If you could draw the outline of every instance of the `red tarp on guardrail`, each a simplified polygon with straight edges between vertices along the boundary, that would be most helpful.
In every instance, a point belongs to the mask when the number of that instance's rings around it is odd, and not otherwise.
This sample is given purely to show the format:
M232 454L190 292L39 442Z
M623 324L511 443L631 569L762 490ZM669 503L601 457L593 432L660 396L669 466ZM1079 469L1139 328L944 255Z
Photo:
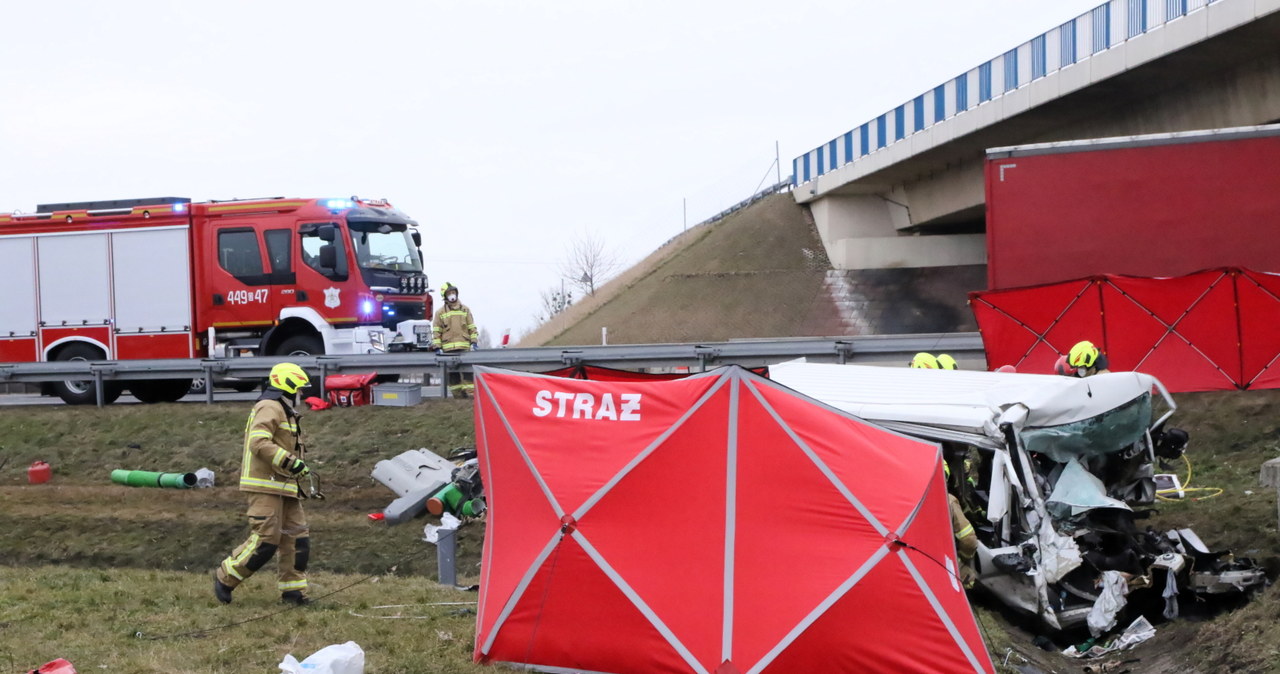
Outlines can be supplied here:
M1106 353L1113 371L1139 371L1155 375L1172 391L1193 391L1280 388L1280 274L1228 268L1202 271L1182 277L1150 278L1108 275L1037 286L970 293L970 303L982 334L989 366L1014 365L1019 372L1051 373L1056 359L1078 341L1089 339Z

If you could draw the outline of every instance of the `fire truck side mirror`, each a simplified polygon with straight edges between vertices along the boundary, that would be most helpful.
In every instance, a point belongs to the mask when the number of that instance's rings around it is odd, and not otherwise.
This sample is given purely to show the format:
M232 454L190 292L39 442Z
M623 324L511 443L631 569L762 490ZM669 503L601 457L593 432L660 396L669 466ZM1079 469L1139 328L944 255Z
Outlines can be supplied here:
M331 243L336 240L336 228L332 225L327 224L319 226L317 233L320 239L326 242Z
M319 264L321 268L336 271L337 258L336 255L336 247L331 244L327 244L320 247L319 252Z
M411 234L415 247L420 248L422 244L422 237L419 231L413 230Z

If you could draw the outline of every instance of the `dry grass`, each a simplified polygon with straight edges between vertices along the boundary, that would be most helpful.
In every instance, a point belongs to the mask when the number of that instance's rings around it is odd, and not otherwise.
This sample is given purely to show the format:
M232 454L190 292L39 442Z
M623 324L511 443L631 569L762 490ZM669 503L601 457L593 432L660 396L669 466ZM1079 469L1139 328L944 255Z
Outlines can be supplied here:
M443 587L426 578L382 575L367 580L362 576L314 573L312 591L318 595L347 588L311 606L289 610L277 601L268 581L255 578L236 592L234 603L224 606L212 602L209 574L136 569L45 567L5 568L0 599L0 669L22 673L58 657L66 658L81 672L199 674L279 671L276 666L289 652L299 660L325 646L354 640L366 652L366 674L492 671L470 662L474 633L474 605L431 605L438 603L474 602L477 594Z
M803 208L787 193L774 195L719 222L703 225L676 238L598 292L520 341L522 345L599 344L602 328L607 327L609 343L660 343L728 340L738 338L792 337L821 334L813 318L834 313L823 284L829 265L819 239Z
M475 596L436 586L434 551L420 541L422 521L393 528L370 524L365 515L386 505L393 495L367 477L375 461L422 445L442 452L469 443L473 429L468 401L432 401L414 408L357 408L310 414L303 423L312 435L318 472L324 477L328 500L306 505L314 539L313 577L318 595L375 574L377 578L338 593L316 606L201 636L157 641L134 638L134 632L160 635L202 630L278 611L269 576L251 579L230 607L216 605L207 586L209 569L245 535L242 498L232 485L247 404L124 406L103 409L58 407L0 410L0 526L0 671L24 671L56 657L67 657L83 672L269 672L287 651L300 658L326 645L354 639L368 652L368 672L491 672L469 663L475 616L449 614L455 607L425 607L432 601L473 601ZM1194 485L1223 487L1223 495L1206 501L1163 503L1153 527L1192 526L1212 548L1228 548L1280 569L1275 493L1256 486L1259 465L1280 454L1280 392L1181 394L1174 424L1190 430ZM1141 658L1132 671L1280 672L1280 598L1270 589L1260 599L1212 619L1159 625L1157 639L1111 659ZM1020 664L1019 652L1046 671L1080 672L1085 664L1031 646L1033 635L989 602L979 601L977 613L986 631L993 660ZM205 464L217 471L220 486L210 490L150 490L110 485L107 476L113 467L190 471ZM475 575L484 526L477 522L460 532L459 571ZM49 485L25 485L25 466L39 457L54 463L55 477ZM393 620L356 617L389 604L414 604L403 609L424 618Z

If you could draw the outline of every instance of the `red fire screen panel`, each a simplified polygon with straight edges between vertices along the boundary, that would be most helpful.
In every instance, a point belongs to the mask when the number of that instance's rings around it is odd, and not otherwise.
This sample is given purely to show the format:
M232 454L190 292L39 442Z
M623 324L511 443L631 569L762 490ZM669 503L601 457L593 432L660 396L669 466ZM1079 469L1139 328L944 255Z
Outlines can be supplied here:
M1079 340L1092 340L1107 356L1112 370L1145 372L1156 376L1172 391L1198 391L1280 387L1280 275L1231 268L1202 271L1182 277L1149 278L1109 275L1032 287L971 293L971 304L980 327L990 367L1012 365L1022 372L1051 373L1056 359Z

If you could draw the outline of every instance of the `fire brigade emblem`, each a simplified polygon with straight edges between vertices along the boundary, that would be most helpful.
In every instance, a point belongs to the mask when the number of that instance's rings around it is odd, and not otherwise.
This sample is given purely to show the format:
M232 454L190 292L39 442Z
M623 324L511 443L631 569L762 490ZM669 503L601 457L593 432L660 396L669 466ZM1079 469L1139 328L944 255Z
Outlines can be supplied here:
M335 287L324 289L325 300L324 301L325 306L329 308L336 308L340 306L341 300L339 295L340 289Z

